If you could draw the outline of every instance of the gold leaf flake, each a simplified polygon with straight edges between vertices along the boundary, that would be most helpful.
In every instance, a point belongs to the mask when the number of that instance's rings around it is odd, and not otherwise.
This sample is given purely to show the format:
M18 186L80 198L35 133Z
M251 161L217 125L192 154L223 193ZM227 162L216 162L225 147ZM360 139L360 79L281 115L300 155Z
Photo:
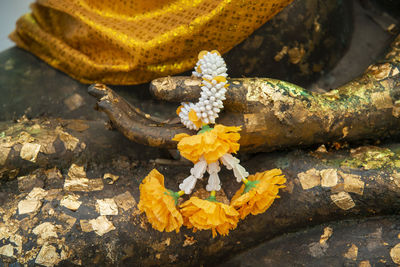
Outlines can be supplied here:
M30 200L21 200L18 204L18 212L20 215L37 211L41 206L41 201L33 199L28 199Z
M69 169L68 174L69 177L72 178L86 178L86 173L84 169L84 166L80 166L76 164L72 164Z
M63 197L60 202L60 205L65 207L73 211L76 211L80 206L82 202L77 200L80 199L78 198L80 197L74 194L68 194Z
M367 260L363 261L361 261L358 266L361 267L371 267L371 265L369 261Z
M348 259L355 261L357 260L358 252L358 247L354 244L352 244L352 245L348 250L343 256Z
M338 181L338 177L336 169L325 169L320 171L320 174L322 178L321 181L321 186L326 187L332 187L337 185Z
M394 171L391 176L392 177L394 182L397 187L400 187L400 173L399 173L396 171Z
M40 150L41 145L32 143L25 143L22 147L20 152L20 156L21 158L32 162L36 162L37 156Z
M31 192L27 195L26 199L39 200L43 199L47 194L47 191L39 187L34 187Z
M11 150L11 148L2 146L1 144L0 147L0 166L4 165L5 164L9 154Z
M41 145L40 152L44 153L45 154L52 154L56 153L55 146L54 148L54 143L57 138L57 134L44 134L37 137L37 142Z
M24 131L23 131L19 133L17 137L17 142L22 144L29 143L33 142L35 139L28 133Z
M340 192L336 194L333 194L330 196L333 202L340 208L344 210L347 210L352 208L356 205L355 204L350 195L346 192Z
M342 129L343 138L344 138L348 135L349 131L349 129L347 126Z
M400 243L396 244L390 251L390 255L394 263L399 264L400 264Z
M185 234L184 237L185 235L185 241L184 239L183 247L190 246L196 243L198 241L196 240L195 240L193 236L189 236Z
M96 204L96 209L100 214L101 215L118 215L118 208L113 198L107 198L105 199L97 199Z
M80 225L83 232L89 232L93 231L93 227L92 226L89 222L89 220L80 220Z
M22 249L23 241L21 236L16 234L17 235L14 235L10 236L10 237L9 241L13 243L17 246L18 253L22 253Z
M333 233L333 229L330 227L325 227L324 229L324 233L321 235L320 240L320 244L325 243L326 243L327 240L331 237Z
M64 190L69 191L81 191L85 192L94 191L98 191L103 190L104 186L102 179L98 178L99 179L78 178L75 178L73 179L66 179L64 185Z
M320 185L320 181L321 177L320 176L320 172L314 168L311 169L307 171L298 174L298 177L302 186L302 187L304 190L312 188L316 186Z
M97 235L102 236L107 233L115 229L114 225L104 216L99 216L98 218L90 220L89 221L93 229Z
M158 243L156 243L150 246L156 251L159 252L163 252L166 248L166 247L170 245L170 240L172 239L168 238L167 239Z
M62 227L58 225L56 226L58 231L59 232L63 235L64 235L69 232L75 223L77 219L64 213L60 213L58 216L59 221L63 223L63 227Z
M300 63L303 58L305 54L305 50L303 45L301 43L300 47L294 47L288 50L289 60L289 62L293 64L297 64Z
M361 195L363 195L363 192L365 184L360 178L360 176L339 172L340 176L344 179L344 190L348 192L352 192Z
M373 104L378 110L383 109L388 109L393 107L393 104L392 99L389 93L390 92L377 92L371 94L371 99Z
M112 173L105 173L103 177L103 179L105 179L108 184L114 184L116 180L117 181L119 178L119 176L111 174Z
M77 164L72 164L69 170L68 175L69 179L65 179L64 188L64 190L69 191L97 191L102 190L104 186L102 181L103 180L99 178L97 179L90 179L86 178L86 173L83 166L75 165Z
M51 267L59 263L60 259L60 257L58 253L57 254L56 249L54 246L50 245L44 245L41 249L39 253L36 258L35 263L43 265L47 267Z
M60 200L61 200L62 196L63 195L59 193L63 190L61 189L49 189L51 190L47 190L47 194L44 199L48 201L51 201L55 199Z
M14 247L10 244L0 247L0 255L2 255L8 257L13 257L14 255Z
M56 228L52 223L48 222L45 222L37 226L33 229L33 233L38 236L38 238L37 243L40 245L44 244L45 242L46 241L51 238L58 238L57 231L56 233Z
M77 138L62 130L61 127L57 127L56 131L58 132L60 140L63 142L66 149L72 151L76 148L78 143L79 143L79 139L77 139Z
M315 152L323 153L327 153L328 152L325 145L324 144L320 146L319 146L317 150Z
M46 170L45 173L48 179L62 178L61 172L55 167L54 168Z
M115 201L118 206L125 211L129 210L131 208L136 207L137 203L129 191L126 191L126 192L115 197L114 198Z

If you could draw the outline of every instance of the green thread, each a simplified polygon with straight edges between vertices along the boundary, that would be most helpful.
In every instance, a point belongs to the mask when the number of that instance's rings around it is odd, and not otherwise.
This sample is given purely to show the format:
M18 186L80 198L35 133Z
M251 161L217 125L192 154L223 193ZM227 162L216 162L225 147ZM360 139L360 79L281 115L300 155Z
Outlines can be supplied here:
M199 134L209 131L213 130L213 128L212 128L207 124L208 125L203 125L201 129L198 133Z
M166 189L167 191L163 193L165 194L172 197L174 199L175 203L176 206L178 204L178 200L180 197L179 192L175 192L171 190L167 189Z
M255 188L256 186L259 182L258 180L256 181L249 181L245 184L245 188L242 194L248 193L251 189Z

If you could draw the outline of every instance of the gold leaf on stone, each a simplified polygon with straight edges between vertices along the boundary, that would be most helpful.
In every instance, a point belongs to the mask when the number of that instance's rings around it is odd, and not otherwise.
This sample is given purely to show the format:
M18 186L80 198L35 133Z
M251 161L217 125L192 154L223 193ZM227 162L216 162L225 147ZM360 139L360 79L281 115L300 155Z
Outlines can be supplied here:
M0 147L0 166L4 165L5 164L9 154L11 150L11 148L2 146L1 144Z
M369 261L367 260L363 260L365 261L361 261L358 266L359 267L371 267L371 265Z
M313 168L311 169L310 169L305 172L299 173L298 176L299 179L302 187L305 190L312 188L316 186L320 185L320 179L321 181L320 172L314 168Z
M344 190L348 192L352 192L361 195L363 195L363 192L365 184L360 178L360 176L340 172L340 176L344 179Z
M11 236L10 235L9 241L13 243L17 246L18 253L22 253L22 249L23 241L22 236L16 234Z
M390 255L394 263L399 264L400 264L400 243L396 244L390 251Z
M80 166L76 164L73 163L70 167L68 172L68 176L71 178L86 178L86 173L84 169L84 166Z
M336 169L325 169L320 171L320 174L322 178L321 181L321 186L326 187L331 187L336 186L338 182L338 178L337 171Z
M83 232L89 232L93 231L93 227L92 226L89 222L89 220L80 220L80 225Z
M23 131L19 133L16 138L18 140L15 140L19 143L23 144L27 143L31 143L31 142L35 141L35 137L34 139L28 132Z
M40 200L44 198L47 194L47 191L39 187L34 187L31 192L27 195L26 199Z
M13 257L14 255L14 247L10 244L0 247L0 255L2 255L8 257Z
M333 229L330 227L325 227L324 229L324 233L321 235L320 240L320 244L325 243L326 243L327 240L331 237L333 233Z
M103 190L104 186L102 179L98 178L99 179L78 178L75 178L73 179L66 179L64 185L64 190L69 191L81 191L85 192L94 191L98 191Z
M21 158L32 162L36 162L37 156L40 150L41 145L40 144L30 143L25 143L22 147L20 152L20 156Z
M58 214L58 219L63 225L64 226L56 225L57 230L61 235L65 235L69 232L76 222L77 219L76 218L61 212L61 213Z
M57 134L48 133L46 134L41 134L41 135L37 137L37 142L41 145L40 152L44 153L45 154L52 154L56 153L56 151L54 146L54 142L55 142L57 138Z
M40 245L44 244L45 242L51 238L58 238L57 231L56 233L56 228L52 223L48 222L45 222L37 226L33 229L33 233L38 236L38 238L37 243Z
M106 198L104 199L97 199L96 202L96 209L100 214L101 215L118 215L118 208L113 198Z
M185 234L184 237L185 235L185 239L183 245L182 245L183 247L190 246L196 243L198 241L196 240L195 240L193 236L189 236Z
M57 127L56 130L59 135L60 140L63 142L66 149L72 151L76 148L79 142L79 139L66 132L63 131L61 127Z
M383 109L389 109L393 107L393 104L392 99L389 93L390 92L377 92L371 94L371 100L373 104L378 110Z
M82 202L77 200L79 199L79 197L78 195L72 194L67 194L61 199L60 204L60 205L65 207L69 209L69 210L76 211L80 206Z
M28 199L30 200L21 200L18 204L18 212L21 216L21 214L31 213L37 211L40 207L42 203L41 202L41 201L33 199Z
M107 233L115 229L114 225L105 217L107 216L99 216L98 218L90 220L89 221L93 229L97 235L102 236Z
M354 244L352 244L350 248L348 250L343 256L348 259L355 261L357 260L358 252L358 247Z
M333 202L340 208L344 210L347 210L352 208L356 205L350 195L346 192L340 192L336 194L333 194L330 196Z
M136 207L137 203L129 191L126 191L126 192L116 196L114 199L119 208L123 209L125 211L129 210L131 208Z
M116 180L117 181L119 178L119 176L118 175L114 175L110 173L105 173L103 177L103 179L105 179L108 184L114 184Z
M58 253L57 254L56 249L54 246L50 245L44 245L41 249L39 253L36 258L35 263L38 264L43 265L47 267L51 267L54 266L59 263L60 259L60 257Z
M54 168L46 170L45 173L48 179L62 178L61 172L55 167Z

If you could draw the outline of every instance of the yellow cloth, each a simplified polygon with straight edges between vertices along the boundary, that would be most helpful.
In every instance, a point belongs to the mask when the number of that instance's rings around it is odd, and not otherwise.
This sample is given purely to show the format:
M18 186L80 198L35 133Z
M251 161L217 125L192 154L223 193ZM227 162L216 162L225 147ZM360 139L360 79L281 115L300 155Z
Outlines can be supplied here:
M74 78L84 83L98 82L123 85L147 82L158 77L176 74L191 69L195 64L200 50L216 50L225 53L248 36L293 0L145 0L37 0L31 7L33 12L25 15L18 20L16 30L9 36L17 45L33 53L52 66L65 72Z

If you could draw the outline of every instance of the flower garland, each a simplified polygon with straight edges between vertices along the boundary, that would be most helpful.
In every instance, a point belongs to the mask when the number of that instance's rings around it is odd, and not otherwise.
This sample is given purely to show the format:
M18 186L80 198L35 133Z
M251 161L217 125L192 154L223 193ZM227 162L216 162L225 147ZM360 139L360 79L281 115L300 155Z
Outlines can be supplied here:
M244 219L248 214L256 215L266 211L278 196L279 189L284 187L286 180L280 169L275 169L251 175L240 164L240 160L231 154L238 152L241 127L229 126L214 123L222 109L226 91L229 85L227 81L227 70L224 60L216 50L210 52L204 51L200 52L193 76L202 78L200 100L196 103L183 103L177 110L177 114L180 118L183 125L192 130L199 130L196 135L178 134L172 139L178 142L177 147L183 157L193 162L194 166L190 169L190 175L179 185L180 191L176 192L165 188L163 175L154 169L149 173L140 186L140 201L138 207L141 212L145 212L148 220L155 230L169 232L174 231L178 232L183 224L194 231L201 230L211 230L214 238L218 234L226 235L237 226L239 219ZM232 170L237 182L243 182L243 184L233 197L229 205L216 201L216 191L221 190L221 183L218 174L221 169L220 164L224 165L228 170ZM210 196L204 200L197 197L192 197L178 206L178 199L185 194L191 194L195 187L198 180L203 178L206 171L209 175L206 190L210 192ZM209 124L215 124L212 129Z

